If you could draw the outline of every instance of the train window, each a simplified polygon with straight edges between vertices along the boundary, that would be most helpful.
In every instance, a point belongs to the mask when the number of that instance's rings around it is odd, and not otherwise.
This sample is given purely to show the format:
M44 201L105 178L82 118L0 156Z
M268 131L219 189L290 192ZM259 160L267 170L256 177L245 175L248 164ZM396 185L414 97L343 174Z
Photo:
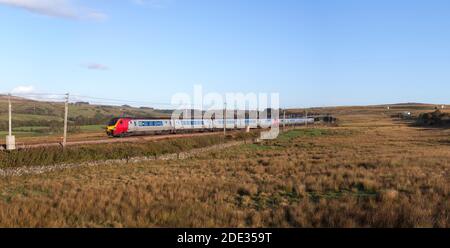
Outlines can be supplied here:
M111 120L108 124L110 126L116 125L116 124L119 119L117 118L115 118Z
M162 126L163 124L163 122L161 121L144 121L140 123L140 126Z

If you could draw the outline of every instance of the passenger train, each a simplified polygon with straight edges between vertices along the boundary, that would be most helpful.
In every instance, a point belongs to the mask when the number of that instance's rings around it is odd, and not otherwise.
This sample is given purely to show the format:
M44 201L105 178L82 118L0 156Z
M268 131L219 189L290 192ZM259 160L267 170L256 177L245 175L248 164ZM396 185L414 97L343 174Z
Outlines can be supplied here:
M107 135L113 137L119 137L135 135L169 133L184 132L207 131L224 130L224 119L188 119L182 120L160 119L148 119L126 118L114 118L107 124L106 131ZM297 118L293 119L226 119L225 123L226 129L246 129L247 127L251 129L260 128L268 128L273 125L290 125L310 123L314 123L314 118Z

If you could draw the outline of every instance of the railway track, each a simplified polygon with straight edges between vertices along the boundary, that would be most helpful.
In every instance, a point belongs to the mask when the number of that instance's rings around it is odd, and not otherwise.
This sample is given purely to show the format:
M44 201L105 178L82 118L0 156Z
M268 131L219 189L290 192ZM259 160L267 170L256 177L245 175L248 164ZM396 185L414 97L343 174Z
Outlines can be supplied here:
M69 141L65 144L68 146L87 145L104 144L121 143L138 142L155 141L169 139L183 138L197 136L201 136L222 135L222 132L200 132L196 133L192 133L172 134L161 134L142 136L134 136L118 138L106 138L102 139L86 140ZM16 145L16 149L27 149L47 147L51 147L62 146L62 143L58 142L45 142L43 143L21 144L20 143ZM234 133L239 131L230 130L228 133Z
M65 144L68 146L87 145L120 143L141 142L154 141L170 139L183 138L191 137L196 136L202 136L223 135L222 131L215 131L213 132L200 132L190 133L168 134L159 134L149 135L133 136L117 138L108 138L81 140L69 141ZM40 143L35 141L28 143L23 142L23 143L18 142L16 145L16 149L28 149L48 147L53 147L62 146L62 143L56 141L44 142ZM231 134L240 132L244 131L237 129L235 130L228 130L226 134ZM259 132L264 129L254 129L250 132ZM286 127L285 131L295 128L295 125L290 127ZM0 150L5 149L5 145L0 143ZM280 131L284 131L281 128Z

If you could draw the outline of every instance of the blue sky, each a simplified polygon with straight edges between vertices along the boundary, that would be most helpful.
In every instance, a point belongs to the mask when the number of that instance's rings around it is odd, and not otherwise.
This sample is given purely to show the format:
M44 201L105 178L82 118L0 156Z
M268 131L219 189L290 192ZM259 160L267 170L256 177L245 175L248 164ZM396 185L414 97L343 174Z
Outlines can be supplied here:
M192 93L194 84L201 84L206 92L280 92L281 107L291 107L339 105L357 105L408 102L450 103L450 1L444 0L338 0L214 0L0 0L0 92L8 92L20 86L27 86L37 92L64 93L152 102L170 102L171 96L178 92Z

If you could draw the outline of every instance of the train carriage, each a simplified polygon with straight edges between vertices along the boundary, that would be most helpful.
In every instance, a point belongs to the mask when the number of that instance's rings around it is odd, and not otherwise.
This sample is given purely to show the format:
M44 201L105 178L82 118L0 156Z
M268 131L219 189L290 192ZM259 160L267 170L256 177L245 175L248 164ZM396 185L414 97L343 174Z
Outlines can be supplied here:
M172 120L164 120L144 119L122 118L116 118L112 119L106 129L108 136L115 136L113 137L121 136L139 134L151 134L167 132L171 132L173 129Z
M259 119L258 122L258 127L261 128L269 128L275 124L277 124L274 122L279 120L265 119Z
M224 125L222 124L224 123L222 119L216 119L212 120L213 129L223 129Z
M213 120L209 119L204 119L203 122L204 129L211 131L213 131L214 127L213 122Z
M212 121L213 123L213 128L216 129L223 129L224 127L224 120L222 119L216 119ZM227 130L228 129L235 129L236 127L236 120L234 119L228 119L226 120L225 121Z
M223 129L224 127L224 120L222 119L207 120L199 119L177 120L159 119L146 119L124 118L114 118L109 123L106 129L106 133L110 136L117 137L129 135L146 134L169 133L180 131L188 132ZM229 119L225 120L226 129L244 129L248 127L251 128L269 128L273 126L285 124L289 125L310 123L314 123L314 118L299 118L295 119Z
M258 120L256 119L236 119L236 128L240 129L244 129L248 127L247 126L251 128L257 128L258 126Z
M282 119L280 123L286 125L301 125L306 123L311 124L315 123L314 122L314 118L295 118L291 119Z
M135 119L131 119L133 120L129 120L128 129L128 133L148 133L157 132L172 131L173 127L172 126L171 120L155 120Z
M205 124L205 121L201 119L191 119L187 120L175 120L174 126L175 130L201 130L206 128L204 122Z

